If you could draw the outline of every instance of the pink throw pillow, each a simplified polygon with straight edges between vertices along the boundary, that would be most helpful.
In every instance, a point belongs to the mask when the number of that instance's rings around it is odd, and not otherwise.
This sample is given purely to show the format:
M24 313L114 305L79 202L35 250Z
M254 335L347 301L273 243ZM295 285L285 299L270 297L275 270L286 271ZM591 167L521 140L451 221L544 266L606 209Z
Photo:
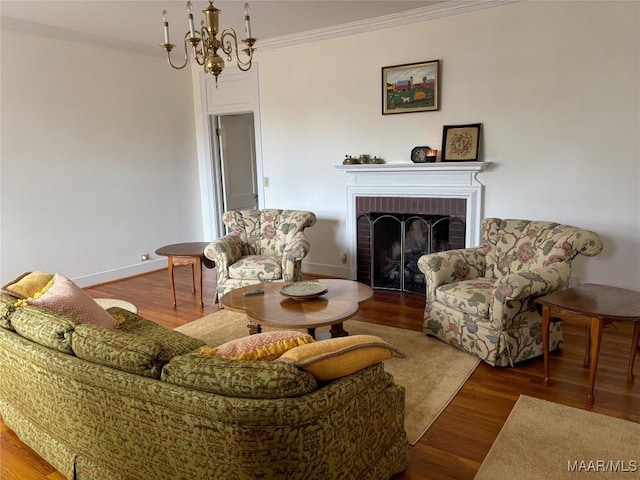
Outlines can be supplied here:
M75 321L76 323L100 325L109 328L115 328L117 324L117 320L99 305L95 301L91 296L69 279L56 273L53 280L51 287L37 299L28 299L27 304L45 308L61 315L65 315Z

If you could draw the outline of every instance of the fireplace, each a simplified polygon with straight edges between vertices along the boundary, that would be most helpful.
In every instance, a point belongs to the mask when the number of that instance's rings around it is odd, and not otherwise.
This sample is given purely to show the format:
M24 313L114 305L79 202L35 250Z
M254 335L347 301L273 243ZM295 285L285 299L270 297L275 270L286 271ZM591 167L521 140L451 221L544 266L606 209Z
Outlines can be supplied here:
M346 171L351 176L347 188L347 215L346 224L349 277L370 285L375 289L386 289L425 294L424 278L417 268L417 259L423 254L457 248L464 248L479 245L481 237L480 226L481 221L483 185L477 180L476 174L484 169L486 162L452 162L448 163L414 164L340 165L335 168Z
M357 247L357 280L378 289L395 290L425 294L425 280L417 265L418 259L424 254L465 247L465 239L466 199L445 199L437 201L427 198L369 197L358 197L356 201Z

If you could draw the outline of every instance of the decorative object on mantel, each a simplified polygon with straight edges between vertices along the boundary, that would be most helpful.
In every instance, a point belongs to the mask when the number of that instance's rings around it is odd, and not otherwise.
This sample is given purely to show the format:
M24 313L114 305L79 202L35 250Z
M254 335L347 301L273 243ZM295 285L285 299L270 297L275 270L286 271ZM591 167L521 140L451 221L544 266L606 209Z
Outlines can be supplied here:
M346 155L343 161L343 165L369 164L384 164L384 160L376 156L375 155L372 159L370 155L363 154L356 158L355 158L350 155Z
M432 111L439 110L439 70L440 60L428 61L409 64L382 67L382 115L390 114Z
M431 163L436 162L437 154L437 150L433 150L428 146L421 146L412 148L411 157L411 161L415 163Z
M464 161L478 161L479 146L481 123L476 124L458 125L443 126L443 136L441 156L441 162Z
M248 58L240 60L237 35L234 29L229 27L222 30L220 39L217 38L219 27L219 10L213 4L213 0L209 0L209 6L202 11L204 15L200 30L195 30L191 1L187 1L187 10L189 31L184 35L184 63L180 65L174 65L171 60L170 53L175 46L169 39L169 30L168 15L166 9L162 12L164 32L164 42L159 46L167 52L168 63L175 69L182 69L189 63L187 42L191 45L193 57L198 64L204 67L205 73L213 74L217 85L218 75L223 71L225 64L224 60L218 53L218 48L226 55L228 62L232 61L232 53L235 49L236 64L241 71L247 71L251 68L255 44L257 39L251 36L251 29L248 3L244 4L246 38L240 40L247 46L242 50Z

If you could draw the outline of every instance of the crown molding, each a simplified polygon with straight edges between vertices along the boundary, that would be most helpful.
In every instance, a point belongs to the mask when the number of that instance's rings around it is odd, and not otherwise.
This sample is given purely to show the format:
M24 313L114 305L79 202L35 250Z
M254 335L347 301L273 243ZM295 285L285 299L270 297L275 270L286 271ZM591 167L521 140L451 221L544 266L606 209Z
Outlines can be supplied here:
M158 47L153 47L146 45L105 37L68 29L2 16L1 19L1 28L16 31L22 33L68 41L91 44L99 46L112 48L138 54L165 58L166 53Z
M440 18L453 16L521 2L522 0L446 0L444 2L420 8L360 21L351 22L339 25L261 40L257 44L257 49L264 50L292 46L350 35L374 31L399 26L428 21Z
M446 0L446 1L426 7L364 20L282 36L259 40L257 49L264 50L286 47L400 26L473 12L520 2L524 0ZM113 48L142 55L165 58L166 54L163 50L157 47L95 35L78 31L2 16L1 21L1 28L28 34Z

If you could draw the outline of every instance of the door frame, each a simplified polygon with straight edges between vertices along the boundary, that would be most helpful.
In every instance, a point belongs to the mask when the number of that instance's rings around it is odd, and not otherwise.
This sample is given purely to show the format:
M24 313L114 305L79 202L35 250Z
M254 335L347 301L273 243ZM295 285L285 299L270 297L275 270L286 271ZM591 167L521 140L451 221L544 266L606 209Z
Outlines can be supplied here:
M195 86L193 91L200 91L200 98L196 105L196 131L198 147L198 159L201 199L203 235L206 240L212 240L226 234L222 221L222 200L220 163L216 156L213 140L215 136L211 119L215 116L231 114L253 113L255 141L255 158L259 208L264 208L265 200L261 130L259 101L258 64L254 61L252 69L244 73L236 67L227 66L219 78L217 85L213 76L206 74L200 70L192 70Z

